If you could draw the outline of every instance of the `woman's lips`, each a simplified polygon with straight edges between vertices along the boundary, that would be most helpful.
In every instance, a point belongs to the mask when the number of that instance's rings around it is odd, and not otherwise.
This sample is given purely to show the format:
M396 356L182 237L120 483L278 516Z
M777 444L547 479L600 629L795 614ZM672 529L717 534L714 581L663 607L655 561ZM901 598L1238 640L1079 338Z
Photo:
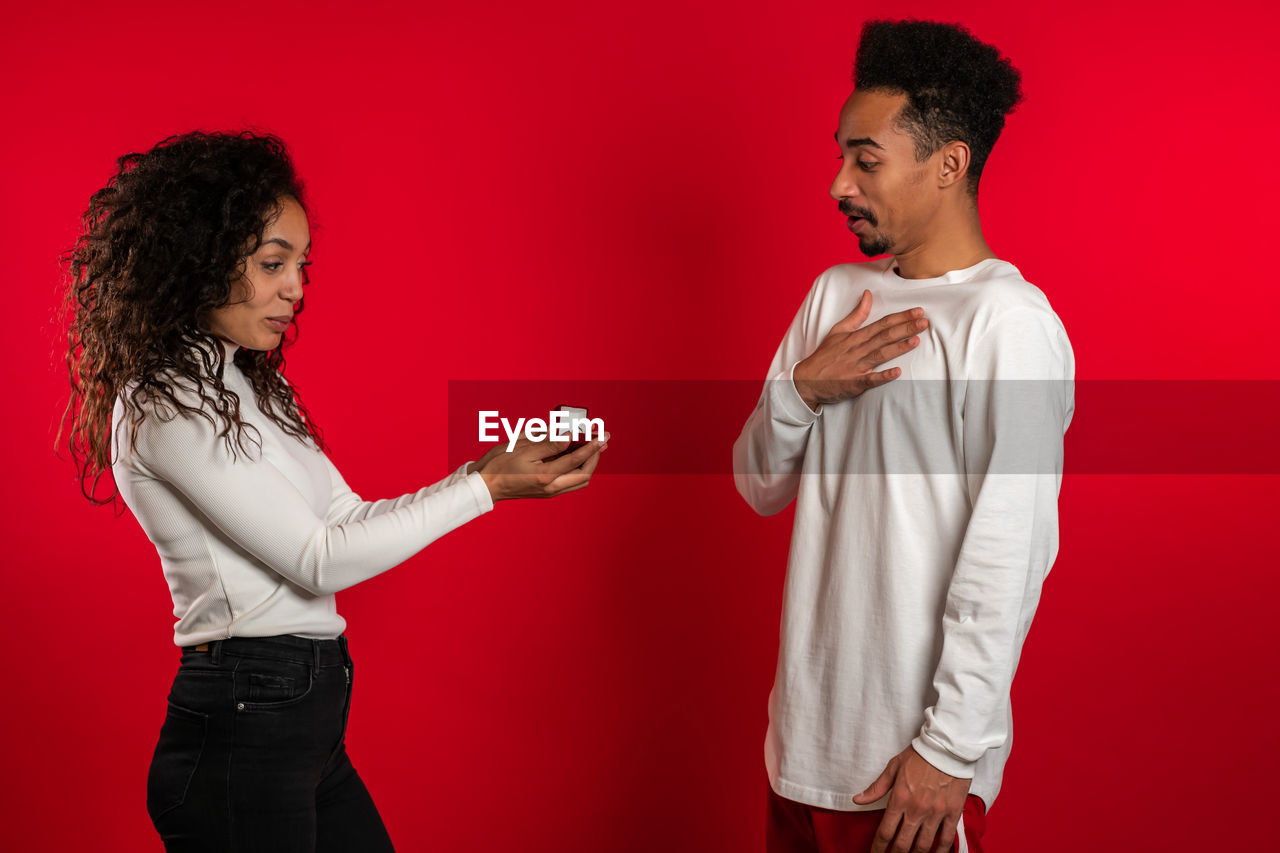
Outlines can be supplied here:
M272 325L273 329L278 332L284 332L288 328L289 322L288 320L282 320L275 318L266 318L267 322Z

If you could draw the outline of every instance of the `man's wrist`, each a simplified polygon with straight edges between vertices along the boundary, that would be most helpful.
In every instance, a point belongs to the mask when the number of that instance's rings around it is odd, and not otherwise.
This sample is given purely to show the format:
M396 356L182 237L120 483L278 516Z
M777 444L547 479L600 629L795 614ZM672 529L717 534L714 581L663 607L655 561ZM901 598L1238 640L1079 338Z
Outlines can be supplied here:
M821 404L808 390L809 386L806 380L798 375L804 363L803 360L795 364L791 372L791 376L792 382L797 394L809 409L816 414L819 410Z
M795 363L771 378L766 384L769 407L769 417L780 425L805 428L811 426L821 415L802 399L796 385L793 375L796 365Z
M929 740L922 733L915 736L909 745L918 755L937 770L945 774L958 778L972 779L975 774L977 760L968 760L956 755Z

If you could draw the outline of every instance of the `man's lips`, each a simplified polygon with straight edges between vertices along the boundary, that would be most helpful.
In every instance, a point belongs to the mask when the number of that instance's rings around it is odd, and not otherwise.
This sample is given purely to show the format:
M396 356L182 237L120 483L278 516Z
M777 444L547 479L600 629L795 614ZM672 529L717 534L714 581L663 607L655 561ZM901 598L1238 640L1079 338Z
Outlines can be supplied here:
M839 212L847 217L847 227L852 231L856 231L860 222L870 221L874 227L874 222L867 217L859 213L851 205L847 206L841 202L838 206Z

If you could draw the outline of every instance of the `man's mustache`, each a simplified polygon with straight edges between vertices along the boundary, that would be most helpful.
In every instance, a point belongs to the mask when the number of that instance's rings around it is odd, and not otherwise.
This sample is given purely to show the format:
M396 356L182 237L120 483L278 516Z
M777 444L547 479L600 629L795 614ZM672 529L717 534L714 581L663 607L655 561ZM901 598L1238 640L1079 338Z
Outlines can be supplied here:
M874 216L870 212L860 208L855 207L842 201L838 204L838 208L841 213L846 216L856 216L869 221L872 225L876 224Z

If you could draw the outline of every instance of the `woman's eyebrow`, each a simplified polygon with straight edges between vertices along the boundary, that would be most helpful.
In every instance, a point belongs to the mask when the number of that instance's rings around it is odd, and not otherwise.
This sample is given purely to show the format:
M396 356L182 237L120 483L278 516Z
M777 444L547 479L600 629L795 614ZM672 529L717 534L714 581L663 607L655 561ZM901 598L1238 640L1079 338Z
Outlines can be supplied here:
M279 245L288 251L293 251L294 249L293 245L288 241L283 238L277 237L267 239L263 240L261 245L265 245L270 243L274 243ZM311 245L310 241L303 253L309 252Z

